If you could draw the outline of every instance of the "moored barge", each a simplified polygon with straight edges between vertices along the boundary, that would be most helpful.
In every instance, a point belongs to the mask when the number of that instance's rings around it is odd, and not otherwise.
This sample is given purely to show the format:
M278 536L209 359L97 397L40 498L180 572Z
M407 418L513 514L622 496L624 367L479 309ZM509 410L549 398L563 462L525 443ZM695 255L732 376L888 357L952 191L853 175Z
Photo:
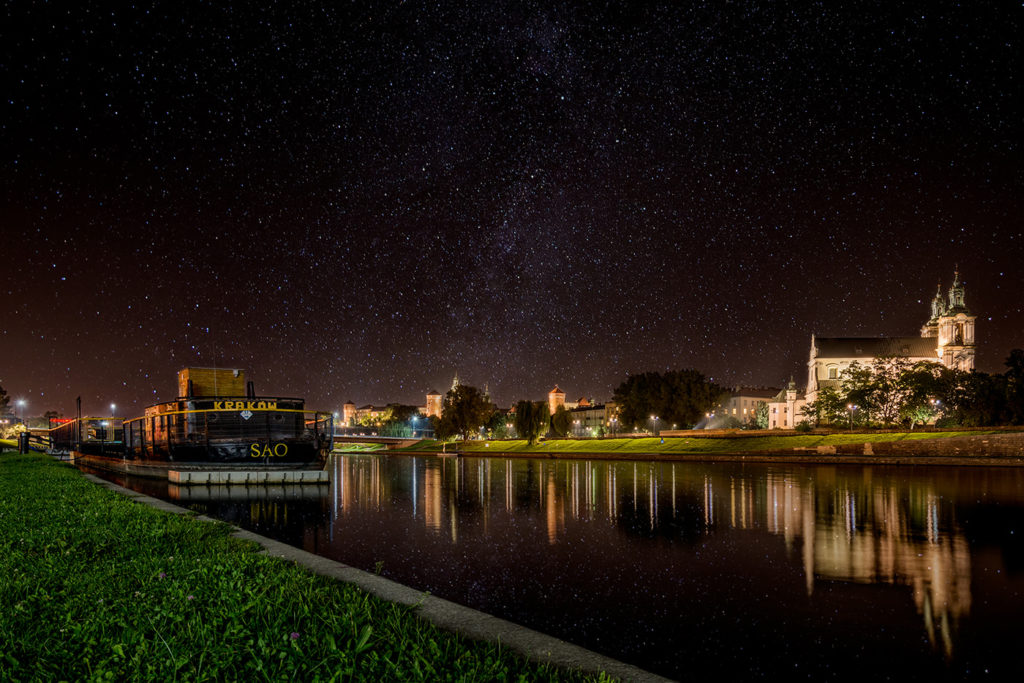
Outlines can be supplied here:
M244 371L235 369L185 368L178 373L178 398L147 407L142 416L130 419L109 418L76 420L51 430L51 443L56 450L68 450L75 461L137 474L166 477L169 470L220 470L230 471L306 469L322 469L332 446L333 414L326 412L308 411L302 398L256 396L252 382L245 382Z

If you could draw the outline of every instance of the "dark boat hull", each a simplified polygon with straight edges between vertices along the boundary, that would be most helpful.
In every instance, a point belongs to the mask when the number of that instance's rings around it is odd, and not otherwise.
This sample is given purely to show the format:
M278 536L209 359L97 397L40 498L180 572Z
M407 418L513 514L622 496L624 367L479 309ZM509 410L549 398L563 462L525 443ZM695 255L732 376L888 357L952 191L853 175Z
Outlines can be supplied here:
M263 466L276 465L313 464L323 461L326 449L314 442L291 440L282 440L274 442L265 442L255 441L183 444L176 444L165 450L146 453L132 461L143 462L164 462L169 463L180 462Z

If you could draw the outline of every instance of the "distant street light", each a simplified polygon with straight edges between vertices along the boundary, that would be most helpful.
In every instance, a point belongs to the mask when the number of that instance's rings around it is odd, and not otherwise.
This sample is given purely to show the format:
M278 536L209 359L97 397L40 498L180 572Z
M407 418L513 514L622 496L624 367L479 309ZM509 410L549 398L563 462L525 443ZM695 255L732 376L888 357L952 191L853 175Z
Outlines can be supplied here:
M857 406L853 404L848 404L847 407L849 414L849 418L850 430L852 433L853 425L853 416L854 412L857 408Z
M653 422L653 436L657 436L658 433L657 428L657 423L658 417L652 414L651 419Z
M26 405L26 401L23 399L17 399L17 405L20 409L20 416L23 421L24 418L24 413L25 413L24 409ZM20 417L16 413L16 418Z
M111 416L115 416L116 406L115 402L110 404Z

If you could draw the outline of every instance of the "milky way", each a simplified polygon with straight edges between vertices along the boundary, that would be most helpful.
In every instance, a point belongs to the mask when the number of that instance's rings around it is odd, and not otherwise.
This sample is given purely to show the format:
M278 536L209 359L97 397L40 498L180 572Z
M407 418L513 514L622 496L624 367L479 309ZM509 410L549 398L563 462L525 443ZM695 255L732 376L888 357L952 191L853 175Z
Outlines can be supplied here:
M917 333L939 280L947 288L958 265L979 335L978 368L997 372L1011 348L1024 346L1021 133L1021 7L995 4L844 3L842 8L782 3L522 3L497 1L474 3L277 3L152 3L121 9L105 3L7 3L2 27L4 164L0 181L4 283L0 303L0 384L34 411L70 409L79 394L88 413L115 401L127 413L175 393L174 372L187 365L244 367L261 393L305 396L314 407L335 411L345 401L422 403L427 388L445 390L456 370L465 383L488 386L498 404L542 396L556 382L570 395L604 399L631 372L695 367L723 384L779 384L804 377L810 335L908 335Z

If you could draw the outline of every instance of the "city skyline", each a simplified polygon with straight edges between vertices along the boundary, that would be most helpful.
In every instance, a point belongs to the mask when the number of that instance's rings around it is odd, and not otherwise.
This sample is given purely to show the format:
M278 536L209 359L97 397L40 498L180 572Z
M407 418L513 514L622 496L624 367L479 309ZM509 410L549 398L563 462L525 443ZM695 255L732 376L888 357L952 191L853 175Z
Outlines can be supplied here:
M344 402L420 404L427 389L446 390L452 375L489 390L499 405L542 396L557 382L571 397L607 398L629 373L694 367L721 385L781 385L805 374L810 336L912 336L926 320L936 282L947 288L957 267L978 326L977 369L998 373L1011 349L1024 346L1021 122L1021 9L939 3L873 7L640 5L597 7L582 3L463 3L443 7L310 4L289 8L144 6L110 9L86 2L67 9L29 3L8 8L2 51L11 88L1 125L9 150L0 178L6 273L0 299L0 384L32 414L54 409L69 415L79 394L88 413L116 404L126 415L174 395L176 370L189 366L244 367L260 394L304 396L311 407L337 411Z

